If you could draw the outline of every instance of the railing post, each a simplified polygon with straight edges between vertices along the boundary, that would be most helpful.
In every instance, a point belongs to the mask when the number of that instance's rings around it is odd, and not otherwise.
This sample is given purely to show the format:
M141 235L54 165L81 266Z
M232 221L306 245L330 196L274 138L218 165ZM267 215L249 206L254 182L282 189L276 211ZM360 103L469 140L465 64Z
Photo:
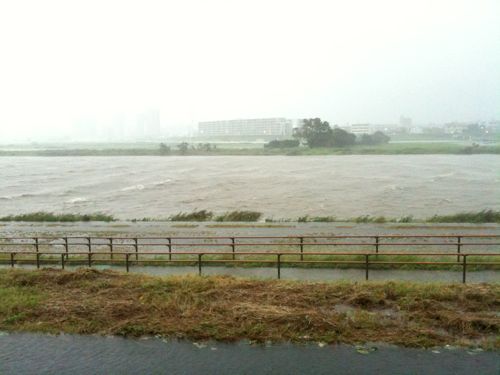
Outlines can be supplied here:
M461 242L461 236L457 236L457 254L458 252L457 258L457 262L460 262L460 256L462 243Z
M61 266L64 271L65 268L65 254L61 254Z
M40 267L40 255L38 251L36 254L36 264L38 270Z
M281 277L281 254L277 254L277 275L278 277L276 278L280 279Z
M14 268L15 263L14 256L15 258L15 253L11 253L10 255L11 267Z
M369 254L366 254L365 257L365 280L368 281L369 277Z
M64 237L64 245L66 256L67 257L68 257L69 249L68 237Z
M39 240L37 236L35 239L34 237L35 243L35 250L38 254L39 250Z
M109 242L110 254L110 259L113 260L113 238L109 238Z
M375 236L375 251L378 256L379 250L379 236Z
M462 281L465 285L466 281L466 276L467 260L466 262L467 255L463 255L462 257L463 259L462 264L463 262L463 270Z
M126 271L128 274L129 270L129 255L131 254L127 253L126 252L125 257Z
M200 277L202 274L202 258L203 254L201 253L199 254L198 255L198 273Z
M88 243L88 250L90 254L92 251L91 238L92 237L87 237Z
M232 255L232 259L235 260L235 238L233 237L231 237L231 241L232 253L233 253Z
M304 260L303 256L304 248L303 241L304 243L304 238L302 237L300 237L300 260L302 261Z
M138 259L138 239L136 238L134 238L134 243L135 255L137 261Z
M172 260L172 253L171 255L172 249L172 241L170 237L167 238L168 242L168 248L169 256L169 260Z
M90 269L92 265L92 254L90 251L88 254L88 265Z

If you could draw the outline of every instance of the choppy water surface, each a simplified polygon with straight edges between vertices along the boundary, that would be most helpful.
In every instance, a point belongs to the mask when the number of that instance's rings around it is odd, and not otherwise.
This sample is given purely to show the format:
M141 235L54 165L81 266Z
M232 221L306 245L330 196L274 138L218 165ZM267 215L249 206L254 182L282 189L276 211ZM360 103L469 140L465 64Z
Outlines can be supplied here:
M30 334L0 335L0 373L8 375L13 374L150 374L369 374L485 374L497 374L500 369L500 354L493 352L482 352L475 350L461 350L453 348L442 348L434 350L405 349L383 345L368 346L379 349L374 351L359 350L369 354L361 354L352 346L294 345L289 344L258 346L245 344L197 343L166 341L159 339L133 340L114 337L76 336L69 335L49 336Z
M218 212L236 209L249 209L263 212L267 217L294 218L304 215L333 215L344 218L367 214L395 217L409 214L424 218L437 213L451 213L488 208L500 210L500 155L441 155L369 156L353 155L347 156L289 157L285 156L173 157L0 157L0 208L2 215L37 211L88 212L104 211L122 218L163 217L174 213L196 209L208 209Z

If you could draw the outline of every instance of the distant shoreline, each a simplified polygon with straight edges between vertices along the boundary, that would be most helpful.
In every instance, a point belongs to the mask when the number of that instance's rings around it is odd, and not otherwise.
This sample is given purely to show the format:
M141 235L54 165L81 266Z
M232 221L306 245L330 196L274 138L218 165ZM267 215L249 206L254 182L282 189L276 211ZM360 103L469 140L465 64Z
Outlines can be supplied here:
M44 147L27 149L10 149L6 147L0 147L0 156L28 156L49 157L56 156L67 157L72 156L76 157L89 156L276 156L280 155L287 156L341 155L421 155L444 154L462 155L479 154L500 154L500 144L486 145L468 145L459 143L439 142L417 142L399 143L395 142L381 145L358 145L349 147L321 148L296 147L288 148L268 148L262 147L234 148L218 145L215 149L207 150L191 148L183 152L177 149L175 145L171 145L167 153L152 143L149 147L121 148L105 147L101 148L95 147L83 147L72 149L60 146L56 147ZM197 142L190 145L196 146Z

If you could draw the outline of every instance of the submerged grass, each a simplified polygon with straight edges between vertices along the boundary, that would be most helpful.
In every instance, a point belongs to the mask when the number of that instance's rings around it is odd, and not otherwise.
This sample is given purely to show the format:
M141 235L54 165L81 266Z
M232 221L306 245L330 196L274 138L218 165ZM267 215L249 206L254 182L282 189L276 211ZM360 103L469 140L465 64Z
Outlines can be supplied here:
M172 221L207 221L212 219L213 215L214 214L210 211L206 210L201 210L197 211L194 211L190 213L186 213L182 212L172 216L170 216L169 220Z
M309 222L344 222L365 223L500 223L500 211L490 210L492 209L475 212L466 212L448 215L435 215L429 218L423 219L417 219L410 215L403 216L399 218L380 216L363 215L346 219L340 219L334 216L326 216L316 217L307 215L298 217L296 221L300 223ZM268 221L272 222L272 219L265 219ZM288 219L283 220L284 221L292 221Z
M1 217L0 221L6 222L10 221L31 222L80 222L97 221L109 222L117 220L111 215L108 215L103 213L85 214L58 214L47 212L40 211L40 212L16 215L12 215Z
M427 218L427 222L436 223L500 223L500 211L488 210L484 210L477 212L467 212L450 215L436 215L428 219Z
M447 215L435 215L426 219L417 219L410 215L399 217L399 218L380 216L363 215L347 219L339 218L333 215L325 216L311 216L307 215L292 219L281 218L277 219L270 217L265 218L264 221L269 223L282 222L296 222L300 223L315 222L340 222L367 223L469 223L477 224L480 223L500 223L500 211L488 209L476 212L465 212ZM196 222L212 221L221 222L258 222L263 216L262 212L247 210L236 210L217 215L213 212L209 210L204 209L190 212L180 212L167 218L152 218L132 219L131 222L138 222L183 221L187 222L191 221ZM118 220L111 215L101 213L87 214L56 214L48 212L37 212L26 214L5 216L0 218L2 222L14 221L37 222L67 222L90 221L103 221L108 222Z
M253 222L257 221L262 217L262 213L255 211L248 211L242 210L240 211L232 211L216 217L214 221L223 222Z
M487 349L500 349L500 318L500 285L420 284L403 282L369 283L316 283L248 280L229 277L172 277L164 278L90 270L82 270L74 272L49 270L32 271L18 270L10 271L0 270L0 296L4 297L0 309L0 330L137 336L152 335L199 340L214 340L232 341L246 339L262 342L269 340L278 341L344 343L350 344L376 341L414 347L428 347L445 344L483 347Z
M235 211L227 212L221 215L215 216L212 211L204 210L192 211L194 212L186 213L182 212L175 215L169 217L169 221L208 221L213 220L217 222L253 222L258 221L262 214L262 213L254 211L250 211L240 210Z

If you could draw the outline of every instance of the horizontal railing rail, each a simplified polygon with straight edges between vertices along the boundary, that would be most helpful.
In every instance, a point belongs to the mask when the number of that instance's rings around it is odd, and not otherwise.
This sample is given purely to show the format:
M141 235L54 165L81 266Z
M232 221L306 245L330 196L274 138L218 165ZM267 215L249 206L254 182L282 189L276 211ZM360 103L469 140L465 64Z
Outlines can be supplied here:
M261 251L239 252L238 255L254 256L261 255L277 257L275 260L263 259L202 259L208 255L234 255L234 252L220 252L216 253L210 252L160 252L156 253L146 252L115 252L114 256L122 256L124 259L94 259L94 256L99 255L109 256L110 252L97 251L93 252L77 252L67 253L34 251L20 252L0 251L0 256L9 255L3 263L8 262L13 269L16 264L29 263L36 264L37 269L43 264L50 263L54 264L56 260L52 258L48 259L43 257L60 256L61 268L65 269L65 264L86 262L89 268L94 262L105 263L122 263L128 273L131 265L149 262L196 263L198 267L198 272L201 276L203 264L215 263L232 264L252 263L275 264L277 269L277 277L281 279L281 269L284 264L299 263L348 264L364 265L365 279L369 279L370 265L382 264L387 265L415 264L426 265L451 265L462 266L462 282L466 283L467 266L487 264L492 265L500 265L500 261L484 262L466 261L470 257L499 257L500 253L435 253L429 252L425 253L391 252L383 255L395 257L413 255L413 256L452 257L459 256L460 261L424 261L418 260L410 261L406 260L400 261L377 260L377 254L366 252L311 252L306 254L310 256L362 256L364 260L314 259L300 259L303 254L299 252L265 252ZM139 259L139 256L150 256L152 255L193 255L195 259ZM32 255L35 259L16 258L17 255ZM286 256L296 256L301 260L282 259ZM74 256L82 256L82 259L75 259ZM369 259L375 257L375 260Z
M42 265L57 262L54 258L59 258L62 269L67 264L85 263L90 267L94 264L123 264L128 272L132 264L197 263L200 275L204 264L247 264L252 263L276 265L279 279L282 265L294 263L336 265L344 264L364 267L368 280L370 266L381 265L393 266L408 265L441 265L458 266L462 268L464 283L468 266L496 266L500 265L493 257L500 256L500 234L413 235L393 234L367 235L345 235L326 234L322 235L260 236L151 236L146 237L132 236L24 236L0 237L0 263L9 264L13 267L17 264L35 264L38 268ZM229 257L229 259L214 259L216 255ZM412 256L412 260L397 258L403 256ZM441 257L446 259L430 260L425 258ZM166 255L167 259L150 259ZM336 257L335 259L325 259L325 256ZM480 261L471 257L483 257ZM337 259L340 257L350 257L350 259ZM180 255L190 257L181 259Z
M213 248L219 252L229 247L231 248L233 261L242 248L249 248L254 247L258 250L266 247L273 251L287 247L297 247L300 252L300 261L304 260L304 255L309 254L317 247L328 248L345 247L358 248L371 247L375 254L386 254L388 248L405 247L416 249L435 247L446 249L455 249L458 263L461 259L461 255L466 247L469 252L474 248L482 248L486 246L495 250L500 246L500 235L494 234L468 234L446 235L414 234L347 235L326 234L322 235L257 236L151 236L147 237L101 236L40 236L24 237L16 236L10 237L4 236L0 238L0 249L21 248L19 252L31 248L38 252L47 248L60 249L66 253L73 253L83 246L91 253L104 246L108 248L112 259L117 249L131 247L136 254L141 250L148 250L152 253L158 253L159 246L168 248L170 261L172 252L176 249L183 248L187 249L192 248Z
M217 263L230 264L256 263L261 264L275 264L277 268L277 277L281 279L281 269L284 264L298 263L325 264L341 264L364 265L365 279L369 279L370 265L457 265L462 267L462 282L466 283L467 266L478 265L500 265L500 261L485 262L481 261L467 261L472 257L499 257L500 253L471 253L427 252L423 253L407 252L388 252L383 255L391 257L406 256L453 257L454 261L402 260L378 260L378 255L371 252L307 252L308 259L303 259L303 252L291 252L241 251L237 253L224 251L220 252L199 252L195 251L179 252L125 252L121 251L113 253L101 251L79 251L64 253L52 251L37 251L20 252L8 251L0 251L0 257L0 263L10 263L12 268L17 264L29 263L35 264L38 269L43 264L59 262L54 257L60 256L61 269L67 264L85 262L90 267L97 262L101 264L111 264L122 263L128 273L131 265L143 263L196 263L198 267L198 272L201 276L203 264ZM362 257L362 260L348 259L309 259L315 256L346 256L351 257L355 256ZM269 257L277 257L273 259L236 259L234 255L255 257L259 255ZM215 255L231 255L233 259L203 259L204 256L213 256ZM168 254L169 259L145 259L144 256L160 256ZM173 255L194 256L194 259L172 259ZM98 255L107 256L113 255L123 257L123 259L104 258L96 259ZM34 259L19 258L18 255L25 256L34 256ZM284 257L297 256L297 260L284 259ZM82 256L77 260L75 256ZM7 256L3 260L1 256Z

